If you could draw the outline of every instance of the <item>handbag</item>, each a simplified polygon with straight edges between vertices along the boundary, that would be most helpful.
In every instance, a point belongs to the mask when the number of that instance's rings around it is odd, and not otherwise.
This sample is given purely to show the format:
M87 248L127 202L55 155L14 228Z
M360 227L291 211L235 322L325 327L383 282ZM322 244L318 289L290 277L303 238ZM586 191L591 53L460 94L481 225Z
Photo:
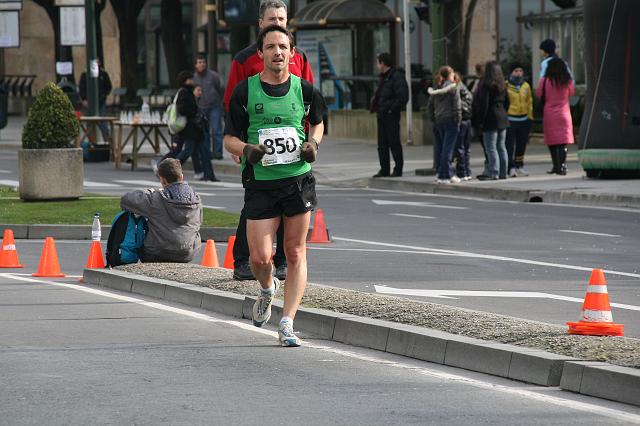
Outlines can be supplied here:
M176 104L181 88L176 94L172 103L167 106L166 113L168 129L170 134L174 135L181 132L186 127L187 121L186 117L178 114L177 106Z

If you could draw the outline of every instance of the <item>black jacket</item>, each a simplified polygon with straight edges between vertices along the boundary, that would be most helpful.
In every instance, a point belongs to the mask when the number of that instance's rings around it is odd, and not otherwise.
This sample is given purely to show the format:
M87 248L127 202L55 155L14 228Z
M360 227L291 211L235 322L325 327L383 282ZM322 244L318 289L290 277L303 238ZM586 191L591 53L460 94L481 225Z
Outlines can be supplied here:
M193 93L193 86L187 85L183 85L179 90L178 96L176 101L177 113L187 118L187 126L179 133L179 137L183 139L197 141L201 140L203 137L202 129L196 125L197 115L199 111L196 99Z
M399 114L406 104L408 100L408 88L403 71L397 68L391 68L383 77L382 84L378 92L377 107L377 112L378 116L382 116L390 114Z
M101 67L99 71L98 82L98 89L99 105L105 105L107 96L108 96L112 89L112 84L108 73ZM79 85L80 96L82 100L87 100L87 94L86 71L81 74Z
M473 110L472 123L474 128L479 128L483 131L492 131L505 129L509 127L509 124L507 112L509 108L509 99L506 88L502 91L482 85L481 85L474 97L473 104Z

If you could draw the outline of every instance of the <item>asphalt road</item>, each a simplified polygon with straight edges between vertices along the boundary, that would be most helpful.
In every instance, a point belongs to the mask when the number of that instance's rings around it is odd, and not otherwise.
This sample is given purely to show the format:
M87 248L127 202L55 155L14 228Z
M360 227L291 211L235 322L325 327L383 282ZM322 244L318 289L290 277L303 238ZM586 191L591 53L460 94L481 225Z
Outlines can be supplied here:
M417 299L559 324L578 319L591 268L605 268L615 322L625 324L626 336L640 337L640 264L637 249L640 245L639 210L531 203L522 203L352 188L338 188L319 186L319 206L323 209L334 243L313 246L309 250L309 280L314 283L400 295ZM149 171L114 170L112 164L97 163L85 168L86 189L90 192L120 194L133 188L154 185L154 179ZM243 198L237 176L227 176L222 183L194 184L206 206L237 212L241 209ZM88 244L75 242L57 242L64 245L61 265L78 275L84 266ZM19 241L21 260L35 270L42 245L41 241ZM10 172L17 169L10 151L0 154L0 171ZM10 181L9 173L0 174L0 184ZM223 256L226 244L218 241L219 257Z
M346 424L387 425L391 424L594 425L640 423L640 409L561 391L556 388L543 388L332 343L310 339L299 349L277 347L274 331L258 329L248 323L75 284L73 280L37 280L25 276L0 273L0 381L0 425L173 424Z

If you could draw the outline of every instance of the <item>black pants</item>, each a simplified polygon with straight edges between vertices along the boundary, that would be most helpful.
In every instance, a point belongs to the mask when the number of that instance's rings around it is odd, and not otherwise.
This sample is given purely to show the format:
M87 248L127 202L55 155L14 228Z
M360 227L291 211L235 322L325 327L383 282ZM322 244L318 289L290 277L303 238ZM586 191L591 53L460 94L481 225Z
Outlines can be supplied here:
M531 129L531 120L526 120L524 121L510 121L510 127L507 129L506 144L509 162L508 167L509 169L516 168L522 168L524 165L524 158L527 145L529 141L529 136Z
M403 168L403 154L400 139L400 114L386 114L382 115L378 115L377 121L378 127L378 151L381 173L388 176L390 172L390 158L389 151L390 149L395 163L394 174L402 174Z
M567 175L566 155L567 157L567 144L561 144L559 145L552 145L548 146L550 153L552 161L553 167L549 172L561 175Z
M236 233L236 239L233 250L234 262L234 267L237 267L242 264L249 264L249 255L250 255L247 236L247 221L245 208L243 207ZM281 221L280 225L277 231L276 238L277 238L276 253L274 259L275 266L277 267L287 263L284 251L284 221Z

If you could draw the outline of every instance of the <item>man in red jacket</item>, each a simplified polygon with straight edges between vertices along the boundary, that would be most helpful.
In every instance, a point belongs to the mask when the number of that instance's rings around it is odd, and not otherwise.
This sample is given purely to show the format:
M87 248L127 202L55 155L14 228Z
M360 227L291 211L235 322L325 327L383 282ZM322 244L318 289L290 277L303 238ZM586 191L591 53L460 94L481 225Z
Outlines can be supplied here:
M263 71L264 62L258 55L258 43L254 43L236 54L232 62L224 97L225 110L228 112L231 96L238 83L250 77ZM234 258L234 279L243 280L255 279L249 265L249 250L246 232L246 213L243 207L236 233L236 239L233 252ZM263 0L260 5L258 25L260 30L270 25L278 25L286 29L287 23L287 5L281 0ZM304 53L296 49L289 62L289 72L311 83L314 81L311 67ZM284 235L284 228L282 222L277 232L277 242L276 253L274 257L275 275L278 279L285 280L287 271L287 266L283 243ZM238 158L233 159L239 162Z

